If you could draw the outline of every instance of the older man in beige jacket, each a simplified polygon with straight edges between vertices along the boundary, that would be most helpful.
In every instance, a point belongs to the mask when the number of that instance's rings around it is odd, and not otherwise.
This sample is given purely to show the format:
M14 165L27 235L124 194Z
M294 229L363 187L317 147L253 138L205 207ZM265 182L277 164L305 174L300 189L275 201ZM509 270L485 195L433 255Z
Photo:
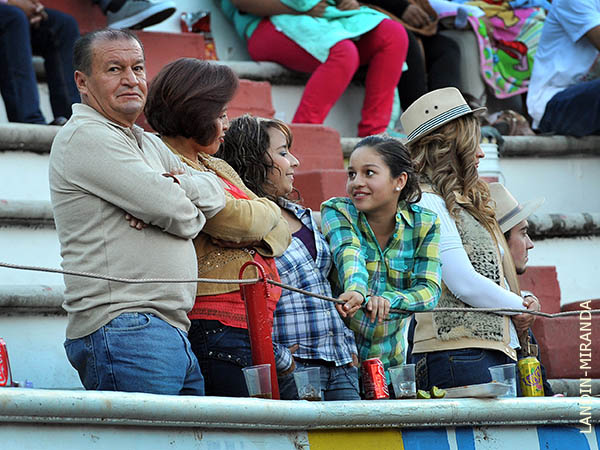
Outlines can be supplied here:
M192 240L202 229L207 219L218 213L226 204L223 190L214 174L196 172L183 165L156 136L145 132L134 124L145 105L147 90L143 47L136 36L127 31L105 29L83 36L74 47L75 78L83 104L74 104L72 117L57 135L52 147L49 172L52 204L65 269L132 279L168 278L193 279L197 278L197 264ZM187 337L189 322L187 314L194 302L196 282L135 284L72 276L65 276L66 289L64 307L68 314L66 350L70 362L77 369L85 389L111 390L173 394L204 395L204 382L197 361L191 350ZM129 225L126 215L138 225L145 223L146 227L140 230Z

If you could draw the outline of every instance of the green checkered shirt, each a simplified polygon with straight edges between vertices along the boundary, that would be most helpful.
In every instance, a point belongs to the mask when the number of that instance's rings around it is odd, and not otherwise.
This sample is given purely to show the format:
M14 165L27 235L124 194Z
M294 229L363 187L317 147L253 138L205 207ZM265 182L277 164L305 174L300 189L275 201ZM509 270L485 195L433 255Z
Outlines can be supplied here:
M346 291L358 291L368 300L370 296L380 296L390 301L391 307L416 312L432 310L436 305L441 292L441 266L439 254L440 225L435 213L416 205L408 205L404 202L399 203L396 216L396 228L386 248L382 250L364 214L356 209L349 198L333 198L322 204L322 231L329 241L338 276L332 280L337 294ZM359 310L347 324L355 333L361 361L376 357L381 359L385 368L401 364L404 360L406 342L404 329L407 325L409 314L392 314L389 319L380 324L372 324L363 311Z

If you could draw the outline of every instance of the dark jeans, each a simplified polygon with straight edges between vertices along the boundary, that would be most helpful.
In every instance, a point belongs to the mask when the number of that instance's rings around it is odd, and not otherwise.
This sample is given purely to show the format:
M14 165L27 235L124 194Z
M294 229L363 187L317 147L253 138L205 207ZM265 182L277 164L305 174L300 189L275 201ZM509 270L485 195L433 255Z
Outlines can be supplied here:
M409 69L402 74L398 87L401 105L405 111L413 102L426 93L444 87L458 87L460 80L460 49L455 41L438 33L429 37L421 36L422 48L415 34L408 30L409 44L406 62Z
M416 354L411 355L411 363L415 363L417 389L429 390L434 386L441 388L449 388L491 382L492 380L488 367L516 362L500 351L475 348L462 349ZM517 379L517 395L522 397L520 385Z
M241 368L252 365L251 347L248 330L224 325L218 321L210 320L192 320L189 336L193 351L198 359L205 382L205 389L206 395L216 396L247 397L248 393L243 373Z
M460 49L457 43L451 39L438 33L429 37L421 35L422 48L416 36L411 30L406 30L409 38L409 46L406 61L409 69L402 74L398 87L402 110L406 110L413 102L427 92L444 87L458 87L460 80L460 71L459 67L460 55ZM393 0L370 0L368 3L381 7L400 18L406 9L406 2Z
M416 324L414 317L412 317L407 336L408 343L407 348L407 361L415 361L420 360L422 355L416 354L414 359L412 356L412 351L413 345L414 335ZM554 394L553 390L550 384L547 379L546 372L541 360L540 361L540 366L545 396L553 396ZM531 339L531 343L537 345L537 341L531 329L528 329L528 333ZM520 350L517 353L518 359L521 359L523 356ZM518 386L518 393L522 392L520 386ZM425 378L425 374L421 374L421 378ZM426 363L421 362L421 366Z
M79 93L75 84L72 55L74 42L79 36L78 24L72 16L47 8L48 18L36 28L31 28L27 18L22 10L14 6L0 4L0 92L4 101L9 121L42 124L46 123L39 107L39 97L36 78L32 62L32 54L43 56L50 95L50 100L54 117L63 116L67 118L71 116L71 104L80 101Z
M554 95L547 104L542 118L540 122L538 130L545 133L550 133L580 137L583 136L600 134L600 79L589 81L581 82L566 89Z

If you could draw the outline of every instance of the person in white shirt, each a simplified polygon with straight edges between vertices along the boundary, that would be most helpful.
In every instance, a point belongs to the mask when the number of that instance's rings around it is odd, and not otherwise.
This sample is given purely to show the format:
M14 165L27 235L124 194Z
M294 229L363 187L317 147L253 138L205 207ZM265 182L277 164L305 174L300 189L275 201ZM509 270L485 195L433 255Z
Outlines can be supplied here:
M533 120L533 128L544 133L578 136L600 134L600 0L554 0L544 25L535 58L527 99L527 108Z
M437 307L483 308L540 309L536 300L524 300L520 295L513 260L502 258L498 243L505 244L502 233L496 221L487 183L478 177L477 167L484 154L480 147L480 126L475 114L486 108L471 109L456 88L444 88L425 94L410 106L400 118L407 135L407 144L421 178L423 194L419 205L435 212L441 222L440 257L442 264L442 294ZM417 384L420 389L430 389L434 386L446 388L490 382L491 378L488 368L495 365L517 362L518 334L512 319L516 313L438 312L434 309L433 313L415 313L414 329L410 359L416 366ZM508 290L505 279L509 281Z

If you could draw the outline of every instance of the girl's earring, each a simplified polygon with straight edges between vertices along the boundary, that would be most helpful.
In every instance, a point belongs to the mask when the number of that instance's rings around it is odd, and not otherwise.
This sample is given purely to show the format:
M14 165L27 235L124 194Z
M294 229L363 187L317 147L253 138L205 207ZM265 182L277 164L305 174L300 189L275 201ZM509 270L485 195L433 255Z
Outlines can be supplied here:
M401 190L400 187L396 187L393 189L397 192L399 192Z

